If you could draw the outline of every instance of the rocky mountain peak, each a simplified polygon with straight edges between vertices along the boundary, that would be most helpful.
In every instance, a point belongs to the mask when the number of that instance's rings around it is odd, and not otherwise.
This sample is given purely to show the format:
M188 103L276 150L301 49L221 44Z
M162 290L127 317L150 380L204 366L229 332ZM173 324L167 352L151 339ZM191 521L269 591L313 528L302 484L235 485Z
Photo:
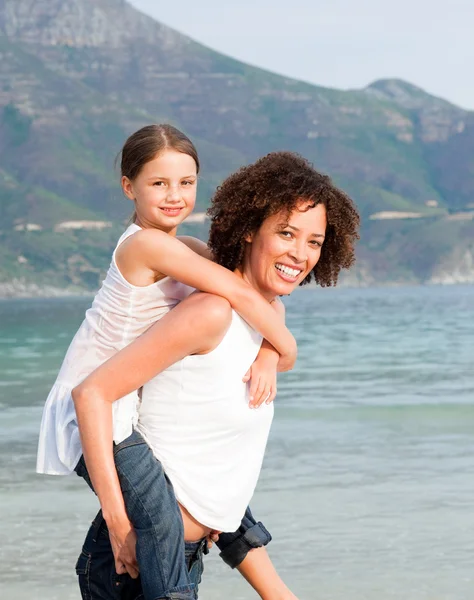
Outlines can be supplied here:
M97 47L117 48L138 40L145 44L162 43L165 48L169 45L182 45L188 42L186 37L140 13L124 0L0 0L0 33L21 42L46 46Z
M452 106L447 102L429 94L422 89L408 82L398 79L382 79L374 82L364 89L366 92L380 99L393 102L405 108L412 109L417 109L421 108L428 103L432 107L434 103L438 108Z

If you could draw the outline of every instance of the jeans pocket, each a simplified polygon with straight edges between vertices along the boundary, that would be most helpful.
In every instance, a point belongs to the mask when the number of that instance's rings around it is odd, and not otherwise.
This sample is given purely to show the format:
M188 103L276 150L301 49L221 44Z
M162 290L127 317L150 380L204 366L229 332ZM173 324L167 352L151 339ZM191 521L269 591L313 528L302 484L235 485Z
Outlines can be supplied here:
M75 568L77 575L88 575L89 573L90 567L91 555L83 550L82 550L80 555L77 560Z
M75 568L78 579L82 600L92 600L92 595L90 587L90 569L91 555L82 550L80 555L76 563Z

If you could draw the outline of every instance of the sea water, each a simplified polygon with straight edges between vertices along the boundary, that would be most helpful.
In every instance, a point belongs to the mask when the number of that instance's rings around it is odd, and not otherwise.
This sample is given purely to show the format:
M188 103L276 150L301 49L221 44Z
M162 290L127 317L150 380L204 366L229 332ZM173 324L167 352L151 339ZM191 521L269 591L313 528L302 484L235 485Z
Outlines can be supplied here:
M299 341L299 356L296 370L280 377L275 419L258 488L251 505L256 518L262 521L274 536L268 549L281 575L301 600L474 600L474 286L343 290L302 289L286 300L288 323ZM78 477L46 477L35 474L35 456L42 406L65 352L91 299L0 300L0 597L21 600L79 600L74 567L88 525L98 509L97 500ZM222 563L215 548L207 558L200 596L203 600L243 600L257 597L240 576Z

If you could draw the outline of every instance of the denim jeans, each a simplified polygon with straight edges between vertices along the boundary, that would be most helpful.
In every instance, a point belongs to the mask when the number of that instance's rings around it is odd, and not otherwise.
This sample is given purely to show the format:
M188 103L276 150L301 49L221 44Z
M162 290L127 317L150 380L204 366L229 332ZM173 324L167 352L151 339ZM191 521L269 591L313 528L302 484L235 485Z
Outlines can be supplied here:
M80 589L83 600L144 600L141 574L137 579L133 579L127 574L117 575L107 527L100 511L94 520L85 540L81 553L76 564L76 572L78 576ZM192 598L197 598L198 586L201 580L203 569L203 554L207 553L207 544L205 539L201 542L185 542L185 562L189 578L189 586L172 592L165 597L174 600Z
M130 600L141 597L147 600L170 599L191 600L197 597L197 587L202 571L202 554L208 551L204 543L196 555L196 546L185 545L182 519L172 486L161 465L138 432L133 432L131 436L114 447L114 458L128 515L137 535L137 558L141 574L139 580L133 580L127 576L117 576L106 525L101 513L95 519L89 531L77 564L77 569L83 600L104 600L108 598L120 598ZM238 566L251 549L265 545L271 540L271 536L262 524L255 521L249 508L246 513L238 530L232 533L221 533L218 544L223 560L232 567ZM76 468L76 472L92 487L83 457ZM190 554L196 557L190 562ZM114 595L109 590L116 590Z

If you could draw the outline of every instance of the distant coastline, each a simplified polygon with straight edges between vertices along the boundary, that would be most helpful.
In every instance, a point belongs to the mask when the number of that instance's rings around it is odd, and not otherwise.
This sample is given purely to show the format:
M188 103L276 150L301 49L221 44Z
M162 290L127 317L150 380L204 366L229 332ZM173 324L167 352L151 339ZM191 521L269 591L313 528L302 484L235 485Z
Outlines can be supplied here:
M53 298L62 298L84 296L92 296L98 291L74 286L63 288L26 281L22 279L14 279L10 281L0 282L0 300L16 299ZM474 285L474 269L471 273L447 273L442 276L437 276L428 281L423 282L411 280L401 281L378 281L370 277L359 274L347 274L342 277L337 287L342 288L398 287L436 285L448 286L453 285Z
M88 290L84 288L74 287L61 288L53 286L40 284L33 282L27 282L21 279L14 279L10 281L0 282L0 300L20 298L54 298L80 296L90 296L94 294L93 290Z

